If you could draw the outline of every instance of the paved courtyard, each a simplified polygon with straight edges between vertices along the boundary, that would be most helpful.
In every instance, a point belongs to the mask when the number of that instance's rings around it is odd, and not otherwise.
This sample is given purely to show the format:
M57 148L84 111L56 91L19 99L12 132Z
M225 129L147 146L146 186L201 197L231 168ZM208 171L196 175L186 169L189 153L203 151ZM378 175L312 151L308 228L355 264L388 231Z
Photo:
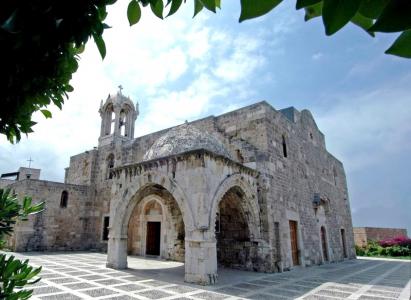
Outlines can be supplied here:
M56 299L60 300L79 299L114 299L119 300L146 299L177 299L181 300L196 299L274 299L356 299L367 300L410 299L410 291L411 263L407 261L402 261L367 259L361 259L305 268L301 268L288 272L272 274L247 272L224 269L219 271L219 283L214 286L200 286L183 283L184 271L184 265L180 263L132 257L128 257L129 269L122 271L105 268L106 255L100 253L68 252L64 253L19 253L14 255L20 258L29 258L32 265L43 265L43 270L41 274L42 280L34 286L34 295L32 299Z

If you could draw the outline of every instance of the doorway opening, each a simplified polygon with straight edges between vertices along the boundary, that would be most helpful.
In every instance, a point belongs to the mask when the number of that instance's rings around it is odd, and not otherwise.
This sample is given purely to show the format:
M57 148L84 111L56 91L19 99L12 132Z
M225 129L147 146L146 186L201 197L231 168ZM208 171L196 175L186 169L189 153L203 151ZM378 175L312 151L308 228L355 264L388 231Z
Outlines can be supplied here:
M137 202L130 215L128 226L128 255L155 256L164 259L184 262L185 254L185 229L182 214L176 201L172 195L163 187L159 185L151 185L144 188L141 192L141 200L135 202Z
M253 243L250 238L250 233L248 223L248 213L243 210L242 200L244 196L240 189L236 188L232 188L224 195L219 205L216 221L217 257L218 266L247 270L252 270L253 266Z
M291 250L293 266L295 266L300 265L299 252L298 242L297 225L297 221L293 221L291 220L289 221L290 233Z
M329 261L328 252L327 241L326 234L326 230L324 226L322 226L321 229L321 243L322 247L323 259L324 262L328 262Z
M147 226L146 245L146 254L149 255L159 256L160 254L161 233L161 222L147 222Z

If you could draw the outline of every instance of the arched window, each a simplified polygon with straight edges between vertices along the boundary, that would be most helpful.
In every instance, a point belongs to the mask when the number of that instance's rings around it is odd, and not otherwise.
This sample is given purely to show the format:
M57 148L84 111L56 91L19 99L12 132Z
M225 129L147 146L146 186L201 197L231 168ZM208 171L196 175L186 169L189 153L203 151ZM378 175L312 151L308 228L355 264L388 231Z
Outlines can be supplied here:
M334 183L336 187L337 185L337 176L338 178L337 172L335 167L333 167L333 173Z
M67 191L63 191L61 195L60 207L62 208L66 208L68 203L68 193Z
M114 109L112 104L109 104L106 109L105 112L105 116L103 117L104 135L109 135L114 133L114 129L115 119Z
M111 172L114 167L114 155L112 154L110 154L107 159L107 165L106 178L108 179L112 179L113 177L112 172Z
M240 149L237 149L236 152L237 158L240 163L244 163L244 158L242 154L241 153Z
M286 157L287 157L287 148L286 139L285 135L282 135L282 142L283 156Z
M123 108L120 112L120 118L119 123L120 131L120 135L125 136L127 136L126 129L127 118L127 114Z

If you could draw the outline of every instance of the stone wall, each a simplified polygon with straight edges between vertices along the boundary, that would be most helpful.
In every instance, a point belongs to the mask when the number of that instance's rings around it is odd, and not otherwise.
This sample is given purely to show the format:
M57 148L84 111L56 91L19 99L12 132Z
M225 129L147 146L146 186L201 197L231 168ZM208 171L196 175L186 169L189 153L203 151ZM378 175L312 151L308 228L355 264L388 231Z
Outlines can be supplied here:
M58 250L81 250L88 249L90 241L84 238L83 232L87 231L88 221L86 213L86 209L88 201L88 187L82 186L70 185L48 181L34 180L24 180L13 183L10 187L17 195L20 200L27 196L31 196L34 203L45 201L45 210L41 213L30 216L28 221L22 221L17 224L11 243L12 248L16 251ZM68 192L67 207L61 207L61 198L63 190Z
M368 241L377 241L403 236L407 237L407 230L400 228L389 228L367 227L354 227L353 229L355 241L355 245L362 247L367 245Z
M70 166L66 170L65 179L65 183L71 184L82 185L90 185L95 175L93 172L95 167L97 150L91 150L80 154L70 157Z
M15 180L5 179L0 179L0 189L7 189L7 187L11 184L15 182Z

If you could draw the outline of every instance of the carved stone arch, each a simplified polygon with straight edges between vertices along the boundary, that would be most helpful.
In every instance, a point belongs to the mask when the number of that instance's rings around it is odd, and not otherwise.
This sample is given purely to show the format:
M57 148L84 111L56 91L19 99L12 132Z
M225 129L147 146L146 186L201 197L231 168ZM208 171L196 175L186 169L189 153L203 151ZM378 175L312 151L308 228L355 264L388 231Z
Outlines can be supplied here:
M177 202L166 196L151 193L139 201L134 208L130 218L129 219L127 244L128 254L139 255L148 255L146 254L156 255L153 253L147 253L148 225L149 222L154 222L158 224L158 233L150 236L158 243L158 256L165 259L170 259L180 261L184 261L184 255L181 250L184 249L185 242L184 239L185 235L184 224L180 210L176 210Z
M113 218L115 221L112 227L111 231L114 236L123 237L127 236L127 227L132 211L136 204L145 198L144 194L147 190L147 188L154 186L158 186L166 190L170 193L177 203L182 215L185 226L185 231L188 232L192 230L194 226L194 221L191 207L184 192L175 181L167 176L159 174L158 172L149 171L143 173L125 187L127 191L119 201L115 210Z
M239 174L233 174L222 181L217 188L213 195L211 202L211 208L209 218L209 223L210 229L214 228L214 224L216 223L216 216L218 209L219 204L227 192L234 188L238 188L242 192L244 200L241 204L243 210L251 213L251 217L248 219L250 235L252 235L254 239L260 238L260 233L259 226L260 224L259 205L257 200L256 189L253 189L251 185L247 181L243 175Z

